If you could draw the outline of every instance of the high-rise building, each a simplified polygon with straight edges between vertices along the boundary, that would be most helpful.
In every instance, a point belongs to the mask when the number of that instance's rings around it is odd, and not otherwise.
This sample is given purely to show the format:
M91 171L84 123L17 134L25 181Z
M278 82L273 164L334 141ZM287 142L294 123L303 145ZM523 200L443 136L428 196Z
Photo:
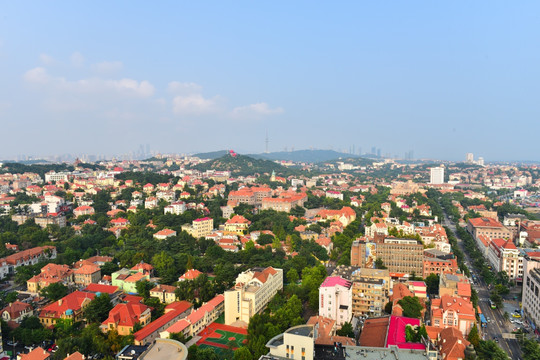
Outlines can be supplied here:
M467 163L471 163L474 162L474 157L473 153L467 153L466 156L466 161Z
M483 157L479 157L477 163L478 165L483 166L484 166L484 159Z
M444 182L444 166L440 166L442 167L435 167L430 169L430 184L443 184Z

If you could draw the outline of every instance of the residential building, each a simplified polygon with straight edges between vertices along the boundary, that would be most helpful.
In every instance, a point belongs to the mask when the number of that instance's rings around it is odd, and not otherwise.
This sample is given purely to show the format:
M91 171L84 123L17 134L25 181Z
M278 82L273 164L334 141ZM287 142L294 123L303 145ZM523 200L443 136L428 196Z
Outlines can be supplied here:
M449 327L444 329L439 333L437 343L437 348L442 360L462 360L467 358L466 355L467 347L471 345L469 341L465 339L463 335L457 328L453 327Z
M112 285L117 287L126 293L130 293L137 294L136 284L140 281L144 280L149 281L150 279L150 275L145 273L133 270L129 270L124 268L112 273Z
M527 270L525 273L525 278L523 283L522 302L523 310L524 314L534 328L532 329L538 329L540 325L540 261L533 261L535 262L528 261Z
M235 202L261 207L263 198L266 198L272 196L272 188L264 186L260 187L242 188L236 191L231 191L228 196L228 201L237 201Z
M198 270L194 269L189 269L183 275L179 277L178 281L182 281L189 280L191 281L196 279L198 277L203 274L203 273Z
M77 217L85 215L93 215L95 212L94 208L90 206L80 206L73 210L73 213L76 218Z
M432 326L441 328L456 327L466 337L476 322L475 311L471 302L462 298L452 296L444 295L437 299L432 299L431 306L431 312Z
M101 324L100 329L105 333L112 330L116 330L120 336L130 335L133 331L134 326L138 323L143 327L150 323L151 317L151 308L139 302L118 303L109 313L109 317Z
M49 225L57 225L60 227L65 227L66 225L66 217L57 213L53 213L55 214L48 214L34 217L35 224L43 228L45 228Z
M436 184L436 185L440 184L444 184L444 166L439 166L441 167L435 167L430 169L430 184Z
M487 236L490 238L502 238L507 239L511 238L511 231L506 228L506 227L496 220L491 218L484 218L470 218L467 223L467 229L472 236L476 239L478 236L483 235Z
M20 301L16 301L9 304L0 311L1 317L3 321L7 323L12 322L18 324L26 317L33 315L33 309L31 305Z
M225 308L224 303L224 295L221 294L216 296L211 300L192 312L186 317L178 321L160 333L160 338L169 338L170 335L174 333L179 333L183 334L185 338L196 335L210 324L218 319L221 314L223 314Z
M177 302L173 302L165 306L164 315L153 321L143 328L134 334L134 341L135 345L144 345L150 343L159 337L160 333L168 328L181 319L187 317L193 310L192 304L186 301L179 301Z
M242 235L246 233L251 222L244 217L240 215L236 215L231 218L227 220L224 226L224 233L227 234L233 234Z
M461 274L441 273L439 281L439 297L445 296L458 297L470 301L471 295L471 285L467 277Z
M323 209L317 213L316 217L322 221L333 220L338 221L345 227L347 226L356 219L356 213L351 207L345 206L341 208L343 209L337 210Z
M187 232L191 235L196 238L204 237L212 233L213 227L213 219L209 217L204 217L206 218L201 218L194 220L191 225L182 225L182 230Z
M101 270L99 266L92 264L87 264L77 268L73 271L74 275L74 280L75 284L82 286L87 286L92 283L98 283L101 278Z
M307 200L307 195L304 193L296 193L284 192L276 198L268 197L262 199L262 210L271 209L280 212L290 212L291 209L297 206L302 207Z
M338 326L342 325L346 322L350 322L352 315L352 283L338 276L331 276L326 278L320 286L319 291L319 315L328 318L335 320Z
M164 229L159 231L153 235L154 238L160 240L164 240L170 237L176 236L177 235L176 231L169 229Z
M269 358L277 357L279 359L292 359L313 360L315 357L315 332L314 325L299 325L288 329L283 333L276 336L269 341L266 345L269 349Z
M158 284L157 286L150 290L150 297L154 297L159 299L161 303L170 304L176 301L176 296L175 292L177 288L175 286Z
M283 269L265 268L254 268L238 275L235 287L224 292L225 300L225 324L229 325L239 321L248 324L251 317L265 309L266 306L276 293L283 288Z
M74 322L82 320L84 308L94 299L95 294L81 291L76 291L67 295L63 298L52 303L44 307L41 311L39 315L40 322L46 327L53 327L59 319L74 321Z
M423 274L423 245L416 240L408 239L387 238L380 242L370 242L363 240L355 240L352 245L351 252L351 265L356 266L370 268L374 268L376 259L380 258L391 273L418 274Z
M44 349L40 347L38 347L26 354L23 354L17 355L17 359L22 360L47 360L52 359L52 357L50 353L49 353Z
M494 272L498 272L505 271L508 275L509 279L513 281L517 281L521 282L523 275L523 256L520 251L511 240L496 238L490 242L488 250L488 255L487 257L493 268Z
M164 214L172 214L179 215L183 214L186 210L186 206L185 202L179 201L178 202L174 202L164 208Z
M73 282L73 270L66 265L60 265L49 263L42 268L40 274L34 276L27 281L27 288L29 292L37 293L37 292L53 283L57 283L58 282L66 284Z
M367 315L372 316L381 316L384 311L384 307L389 300L389 295L392 285L392 281L388 270L382 269L378 269L360 268L352 273L351 279L352 281L352 316Z
M456 273L459 269L456 258L447 259L443 259L430 257L425 256L423 262L423 278L425 278L432 274L439 275L443 273Z

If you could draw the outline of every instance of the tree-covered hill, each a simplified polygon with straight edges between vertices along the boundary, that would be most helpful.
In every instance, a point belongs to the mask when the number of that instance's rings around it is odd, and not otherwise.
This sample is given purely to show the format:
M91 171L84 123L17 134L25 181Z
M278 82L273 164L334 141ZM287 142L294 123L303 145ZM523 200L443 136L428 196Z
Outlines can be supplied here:
M270 174L273 170L279 176L285 176L299 174L301 170L288 168L269 160L255 159L251 157L237 154L234 156L229 154L202 164L197 164L194 168L201 171L212 170L230 171L235 175L242 175L240 176L252 175L256 173L262 174L266 173Z

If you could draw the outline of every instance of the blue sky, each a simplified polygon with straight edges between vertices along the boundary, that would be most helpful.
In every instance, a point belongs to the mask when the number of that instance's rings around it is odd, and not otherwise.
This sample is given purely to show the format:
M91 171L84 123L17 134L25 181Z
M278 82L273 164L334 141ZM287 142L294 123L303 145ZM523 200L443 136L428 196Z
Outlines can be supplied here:
M0 158L12 158L18 154L41 155L70 153L123 154L136 150L141 143L161 152L197 152L230 148L242 152L263 152L266 129L270 137L270 150L317 148L340 150L381 148L383 154L400 156L413 149L415 158L464 159L466 151L490 160L538 160L540 125L540 4L533 2L401 2L235 1L145 2L141 1L39 2L3 2L0 9L0 123L4 135Z

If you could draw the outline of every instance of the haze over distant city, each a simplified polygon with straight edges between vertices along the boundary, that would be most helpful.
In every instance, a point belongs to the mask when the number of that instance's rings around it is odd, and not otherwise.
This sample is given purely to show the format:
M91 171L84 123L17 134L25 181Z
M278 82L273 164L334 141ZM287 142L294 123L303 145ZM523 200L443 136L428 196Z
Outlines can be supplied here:
M318 4L310 1L246 2L67 2L37 2L19 1L2 3L0 27L0 122L3 136L0 159L13 159L22 154L37 156L68 153L123 154L137 151L142 146L159 152L190 153L227 149L245 153L264 153L267 132L269 151L315 148L368 153L375 146L384 155L403 157L406 152L414 151L414 157L462 161L468 151L490 160L538 160L540 125L539 89L540 81L538 28L540 5L536 2L483 1L470 3L440 2L351 2Z

